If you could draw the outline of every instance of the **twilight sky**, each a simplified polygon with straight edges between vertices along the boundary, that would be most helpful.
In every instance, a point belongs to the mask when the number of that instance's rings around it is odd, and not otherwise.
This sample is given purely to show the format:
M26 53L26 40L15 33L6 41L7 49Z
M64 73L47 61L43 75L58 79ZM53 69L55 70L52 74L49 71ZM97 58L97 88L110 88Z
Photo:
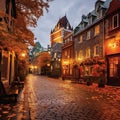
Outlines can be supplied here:
M32 28L32 30L34 34L37 39L37 40L34 42L39 41L42 46L46 48L49 43L50 45L50 35L51 29L55 28L54 27L57 23L59 19L60 18L64 16L66 14L67 17L69 22L70 22L71 26L73 26L74 29L78 24L79 24L81 20L81 16L84 14L86 15L94 9L95 3L98 0L55 0L50 3L49 12L44 12L44 16L40 17L39 21L38 19L38 24L36 28Z

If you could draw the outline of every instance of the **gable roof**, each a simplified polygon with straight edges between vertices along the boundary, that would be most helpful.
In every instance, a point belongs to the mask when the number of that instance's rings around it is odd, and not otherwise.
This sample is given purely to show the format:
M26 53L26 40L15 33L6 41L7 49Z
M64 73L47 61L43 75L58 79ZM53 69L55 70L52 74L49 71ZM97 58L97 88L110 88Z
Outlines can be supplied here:
M74 35L76 35L83 31L89 27L97 22L103 18L104 16L102 18L98 19L97 20L98 13L97 15L97 10L102 8L107 10L109 8L110 2L113 0L108 0L104 1L100 0L97 0L96 4L95 2L95 7L93 11L92 11L87 14L85 19L83 20L83 16L81 22L79 24L74 30ZM95 18L91 24L88 24L83 27L82 24L84 21L84 23L88 21L89 21L89 17L91 17L91 16Z
M55 26L53 30L51 30L51 33L54 32L56 27L63 28L70 30L74 30L73 29L70 24L66 16L67 15L63 16L62 19L61 17Z
M65 16L61 18L60 18L57 24L58 26L59 24L61 28L62 27L67 28L68 23L70 28L71 27L68 20L66 16Z
M106 15L108 15L114 12L114 11L118 11L116 10L120 9L120 0L112 0L110 4L110 6L106 13Z

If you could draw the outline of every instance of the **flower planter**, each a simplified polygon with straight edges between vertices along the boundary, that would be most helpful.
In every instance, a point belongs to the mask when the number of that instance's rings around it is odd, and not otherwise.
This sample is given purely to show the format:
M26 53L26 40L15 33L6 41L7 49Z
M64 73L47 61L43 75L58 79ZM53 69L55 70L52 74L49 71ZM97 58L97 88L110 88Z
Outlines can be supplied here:
M92 82L88 81L87 83L87 87L88 86L92 85Z
M104 88L105 86L105 81L102 79L101 78L98 84L99 89L100 88Z

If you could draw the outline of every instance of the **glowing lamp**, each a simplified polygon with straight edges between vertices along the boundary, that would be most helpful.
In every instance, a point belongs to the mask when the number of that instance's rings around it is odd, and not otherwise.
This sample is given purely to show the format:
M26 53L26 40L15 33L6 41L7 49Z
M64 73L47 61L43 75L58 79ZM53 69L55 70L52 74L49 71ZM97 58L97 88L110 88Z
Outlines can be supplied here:
M21 56L24 57L25 57L25 53L22 53Z

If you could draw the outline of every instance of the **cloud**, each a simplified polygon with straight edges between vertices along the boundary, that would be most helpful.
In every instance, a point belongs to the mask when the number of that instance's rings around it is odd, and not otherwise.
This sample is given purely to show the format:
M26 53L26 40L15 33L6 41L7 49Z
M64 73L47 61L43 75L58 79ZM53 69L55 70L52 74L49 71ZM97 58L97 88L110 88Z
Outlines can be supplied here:
M44 11L44 16L40 17L40 19L38 21L38 25L35 29L34 27L33 33L34 31L35 36L40 43L43 47L47 47L48 44L50 44L50 33L52 29L53 29L57 22L58 22L59 18L64 17L62 16L66 15L71 25L74 28L79 24L81 20L81 16L84 14L86 15L94 9L95 4L96 0L83 0L85 1L79 0L54 0L54 1L50 3L49 13L45 12Z

